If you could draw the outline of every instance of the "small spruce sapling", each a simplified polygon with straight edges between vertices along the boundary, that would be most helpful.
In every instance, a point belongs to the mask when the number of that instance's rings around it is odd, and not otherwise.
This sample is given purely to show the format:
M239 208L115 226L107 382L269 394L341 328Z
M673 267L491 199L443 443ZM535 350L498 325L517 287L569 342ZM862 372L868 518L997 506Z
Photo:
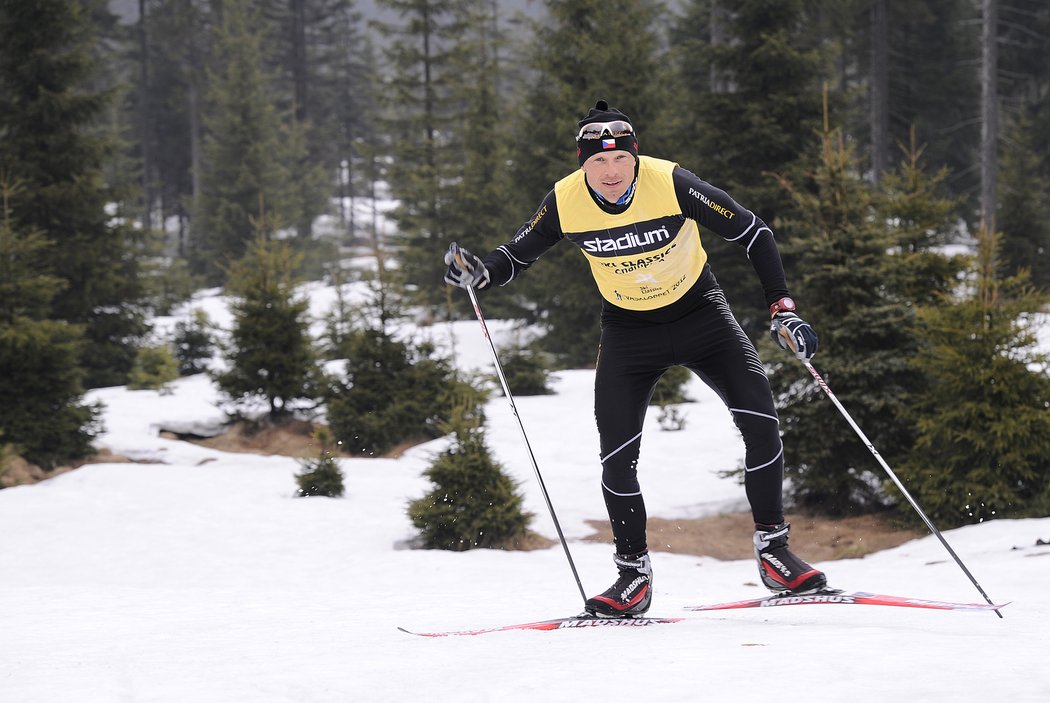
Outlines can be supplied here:
M501 363L508 384L516 396L548 395L553 392L550 387L550 371L543 354L534 350L518 348L512 348L506 352Z
M463 551L475 548L499 548L527 535L527 528L532 515L522 510L522 498L517 492L515 483L492 457L485 442L482 416L476 395L463 394L455 402L447 429L454 434L454 443L434 461L424 473L435 485L428 494L410 503L408 513L414 525L420 530L419 541L424 548Z
M214 327L206 312L201 309L196 309L191 320L177 322L174 329L174 341L175 354L178 364L178 371L180 376L188 376L206 371L216 348L214 336Z
M692 378L691 372L684 367L676 366L666 371L659 381L653 394L651 403L659 408L658 423L661 428L666 431L678 431L684 429L686 425L686 415L680 411L679 405L690 401L685 392L685 387Z
M314 430L312 437L318 446L318 458L298 461L303 471L295 476L299 487L297 493L298 497L322 496L327 497L340 497L344 495L345 488L342 472L334 455L335 441L331 432L326 426L320 426Z
M137 351L134 363L129 375L127 386L128 390L157 390L163 395L171 394L169 384L178 378L178 368L176 360L170 348L165 345L153 346L141 347Z

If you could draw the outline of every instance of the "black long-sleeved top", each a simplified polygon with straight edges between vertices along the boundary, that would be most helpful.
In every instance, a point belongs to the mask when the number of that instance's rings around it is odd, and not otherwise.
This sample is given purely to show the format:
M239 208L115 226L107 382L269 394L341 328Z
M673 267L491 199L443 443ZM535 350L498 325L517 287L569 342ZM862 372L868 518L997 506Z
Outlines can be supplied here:
M701 243L700 226L744 247L764 289L767 305L789 295L781 259L772 232L763 221L722 191L672 162L641 156L638 163L634 194L625 205L606 203L587 186L582 169L564 178L547 194L534 216L520 228L514 238L486 256L484 262L494 284L505 285L529 268L543 253L563 239L571 240L585 254L604 300L603 319L617 318L661 323L679 318L703 302L702 294L717 285Z

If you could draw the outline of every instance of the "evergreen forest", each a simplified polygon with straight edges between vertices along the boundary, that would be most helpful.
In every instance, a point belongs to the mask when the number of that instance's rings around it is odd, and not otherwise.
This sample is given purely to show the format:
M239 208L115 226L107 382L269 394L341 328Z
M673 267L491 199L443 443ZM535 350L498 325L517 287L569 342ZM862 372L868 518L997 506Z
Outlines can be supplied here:
M380 453L408 438L391 434L389 423L411 428L414 439L441 435L466 384L448 362L393 336L391 322L408 317L421 324L473 316L468 300L444 285L442 255L453 240L482 255L513 237L557 180L575 169L574 127L599 97L632 116L642 153L675 161L725 191L772 225L800 313L821 335L816 365L877 447L945 528L990 518L1050 515L1050 366L1035 344L1050 299L1050 3L1040 0L675 0L0 0L0 463L16 455L48 471L89 455L101 410L84 399L88 389L142 382L143 367L200 373L217 337L206 318L180 328L161 350L149 324L203 288L223 288L236 298L234 328L222 332L229 368L215 380L236 404L258 398L274 420L328 405L338 440L357 438L354 451ZM831 515L907 509L861 443L797 362L771 345L763 293L743 251L708 233L703 244L739 320L759 346L777 396L792 501L801 509ZM486 313L544 331L526 352L552 369L593 366L601 304L583 258L568 245L556 247L513 285L483 294ZM368 310L341 305L325 340L310 340L298 284L365 276L344 263L363 254L375 259ZM488 464L480 429L459 438ZM323 361L349 359L343 377L322 373Z

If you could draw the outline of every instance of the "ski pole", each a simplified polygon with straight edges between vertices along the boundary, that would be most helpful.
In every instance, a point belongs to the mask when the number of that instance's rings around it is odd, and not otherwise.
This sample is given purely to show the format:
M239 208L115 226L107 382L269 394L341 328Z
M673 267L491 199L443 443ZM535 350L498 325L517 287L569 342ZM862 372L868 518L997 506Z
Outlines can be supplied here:
M488 344L497 374L505 395L508 400L516 420L529 456L545 502L554 524L561 544L581 595L585 603L587 598L579 575L573 560L539 468L500 362L496 349L489 333L485 319L478 302L475 289L471 286L466 288L476 315Z
M930 519L902 483L894 472L843 406L821 376L809 361L800 357L802 362L827 396L833 403L891 479L921 518L927 527L937 538L969 579L988 603L995 605L975 578ZM1002 614L997 608L994 612L1002 619Z

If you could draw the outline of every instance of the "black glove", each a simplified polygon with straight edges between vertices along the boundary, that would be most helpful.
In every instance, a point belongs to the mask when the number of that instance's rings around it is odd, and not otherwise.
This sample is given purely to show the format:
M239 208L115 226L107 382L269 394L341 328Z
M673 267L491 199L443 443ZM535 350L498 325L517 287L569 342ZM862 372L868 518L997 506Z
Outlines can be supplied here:
M770 331L772 338L780 347L793 353L801 360L808 362L818 350L818 338L812 327L796 314L790 311L782 310L773 314Z
M448 265L448 269L444 277L445 282L465 289L472 287L478 289L484 288L488 286L490 279L489 273L481 260L466 249L459 246L453 241L444 257L444 263Z

